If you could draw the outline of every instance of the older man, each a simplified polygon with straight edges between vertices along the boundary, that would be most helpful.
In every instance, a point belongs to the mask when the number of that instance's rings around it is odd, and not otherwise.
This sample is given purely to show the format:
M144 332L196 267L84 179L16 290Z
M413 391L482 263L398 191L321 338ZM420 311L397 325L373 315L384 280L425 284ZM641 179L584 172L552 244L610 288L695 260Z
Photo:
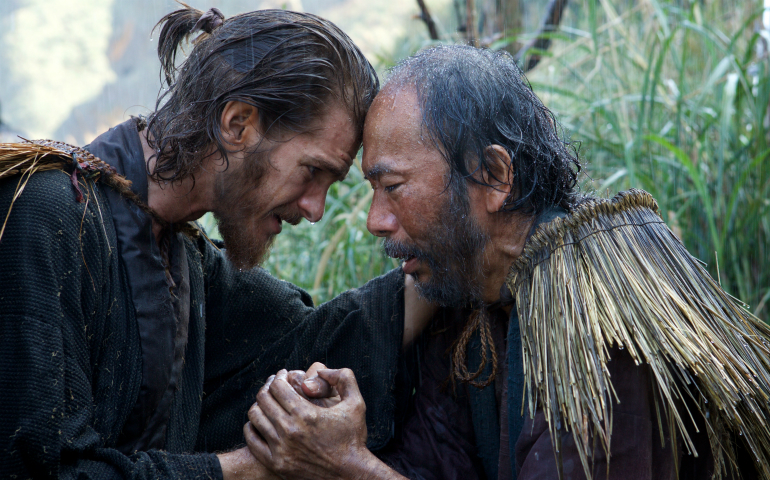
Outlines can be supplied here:
M0 478L259 478L270 474L244 449L214 455L243 443L242 428L247 410L267 374L285 366L304 369L315 359L358 371L369 402L387 412L393 408L387 400L402 342L405 304L416 304L417 294L404 287L404 275L397 270L316 309L307 293L255 267L284 223L321 219L328 186L345 176L359 147L364 116L379 86L373 69L350 39L333 24L316 16L277 10L258 11L225 19L216 8L206 13L185 7L164 17L158 46L168 88L148 118L132 119L106 132L84 149L48 141L0 145L0 209L3 213L0 238ZM211 243L191 222L210 210L218 218L225 245ZM390 439L391 423L370 424L372 447ZM177 65L174 58L181 42L192 33L198 34L188 58Z
M340 390L340 402L329 407L311 405L289 386L284 372L260 391L245 432L251 451L267 465L291 476L355 478L416 478L600 478L647 479L706 478L731 473L748 478L770 475L770 435L767 430L770 363L766 345L770 330L727 295L663 224L653 198L641 191L629 191L609 200L578 196L575 187L580 165L574 150L559 135L557 122L534 94L510 55L467 47L442 47L425 51L399 64L367 115L364 136L364 173L375 191L367 225L372 233L385 238L385 252L403 260L403 271L415 277L421 296L444 307L421 339L414 398L395 439L377 458L364 448L366 433L352 371L320 370L318 374Z

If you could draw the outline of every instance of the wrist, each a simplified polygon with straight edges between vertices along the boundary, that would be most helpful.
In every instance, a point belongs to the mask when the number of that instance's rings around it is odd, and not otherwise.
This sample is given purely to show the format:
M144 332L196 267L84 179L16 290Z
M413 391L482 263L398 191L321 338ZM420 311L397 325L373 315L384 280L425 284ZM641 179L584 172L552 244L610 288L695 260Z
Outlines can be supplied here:
M341 478L348 480L378 480L403 478L381 461L365 447L355 450L342 465Z
M271 479L276 478L269 470L256 460L246 448L242 448L231 452L221 453L216 455L222 472L223 480L240 480L244 479L255 480Z

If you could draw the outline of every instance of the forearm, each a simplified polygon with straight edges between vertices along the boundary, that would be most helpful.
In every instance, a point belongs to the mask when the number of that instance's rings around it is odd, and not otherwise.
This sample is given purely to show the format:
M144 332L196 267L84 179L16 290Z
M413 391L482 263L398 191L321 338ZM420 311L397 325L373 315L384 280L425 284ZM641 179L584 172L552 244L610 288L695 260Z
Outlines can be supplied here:
M223 480L261 480L276 479L280 478L271 472L254 458L247 448L242 448L237 450L217 455L222 471L222 476Z

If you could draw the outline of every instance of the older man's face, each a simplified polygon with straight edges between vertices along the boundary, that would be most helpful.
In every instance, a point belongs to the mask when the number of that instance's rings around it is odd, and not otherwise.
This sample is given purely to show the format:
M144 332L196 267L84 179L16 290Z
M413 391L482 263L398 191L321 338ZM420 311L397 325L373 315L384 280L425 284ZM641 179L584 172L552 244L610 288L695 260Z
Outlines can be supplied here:
M409 88L391 92L386 89L375 100L368 114L364 131L363 171L375 191L366 225L372 234L386 238L384 246L388 256L404 259L403 271L415 277L418 290L428 300L445 306L458 306L479 298L477 278L480 270L480 256L486 242L486 236L474 219L466 190L466 179L455 179L450 183L449 166L421 127L421 114L416 93Z

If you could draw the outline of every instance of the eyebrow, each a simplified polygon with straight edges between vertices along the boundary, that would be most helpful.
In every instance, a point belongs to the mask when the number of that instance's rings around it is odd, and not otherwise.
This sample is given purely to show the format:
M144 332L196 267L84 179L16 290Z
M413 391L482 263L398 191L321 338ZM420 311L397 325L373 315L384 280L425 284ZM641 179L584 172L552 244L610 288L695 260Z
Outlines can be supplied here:
M349 166L348 168L340 167L322 158L314 157L311 159L318 164L324 169L330 173L339 181L343 180L347 175L349 171Z
M364 173L364 179L367 180L377 179L384 174L391 173L393 170L382 163L378 163L373 166L368 171Z

